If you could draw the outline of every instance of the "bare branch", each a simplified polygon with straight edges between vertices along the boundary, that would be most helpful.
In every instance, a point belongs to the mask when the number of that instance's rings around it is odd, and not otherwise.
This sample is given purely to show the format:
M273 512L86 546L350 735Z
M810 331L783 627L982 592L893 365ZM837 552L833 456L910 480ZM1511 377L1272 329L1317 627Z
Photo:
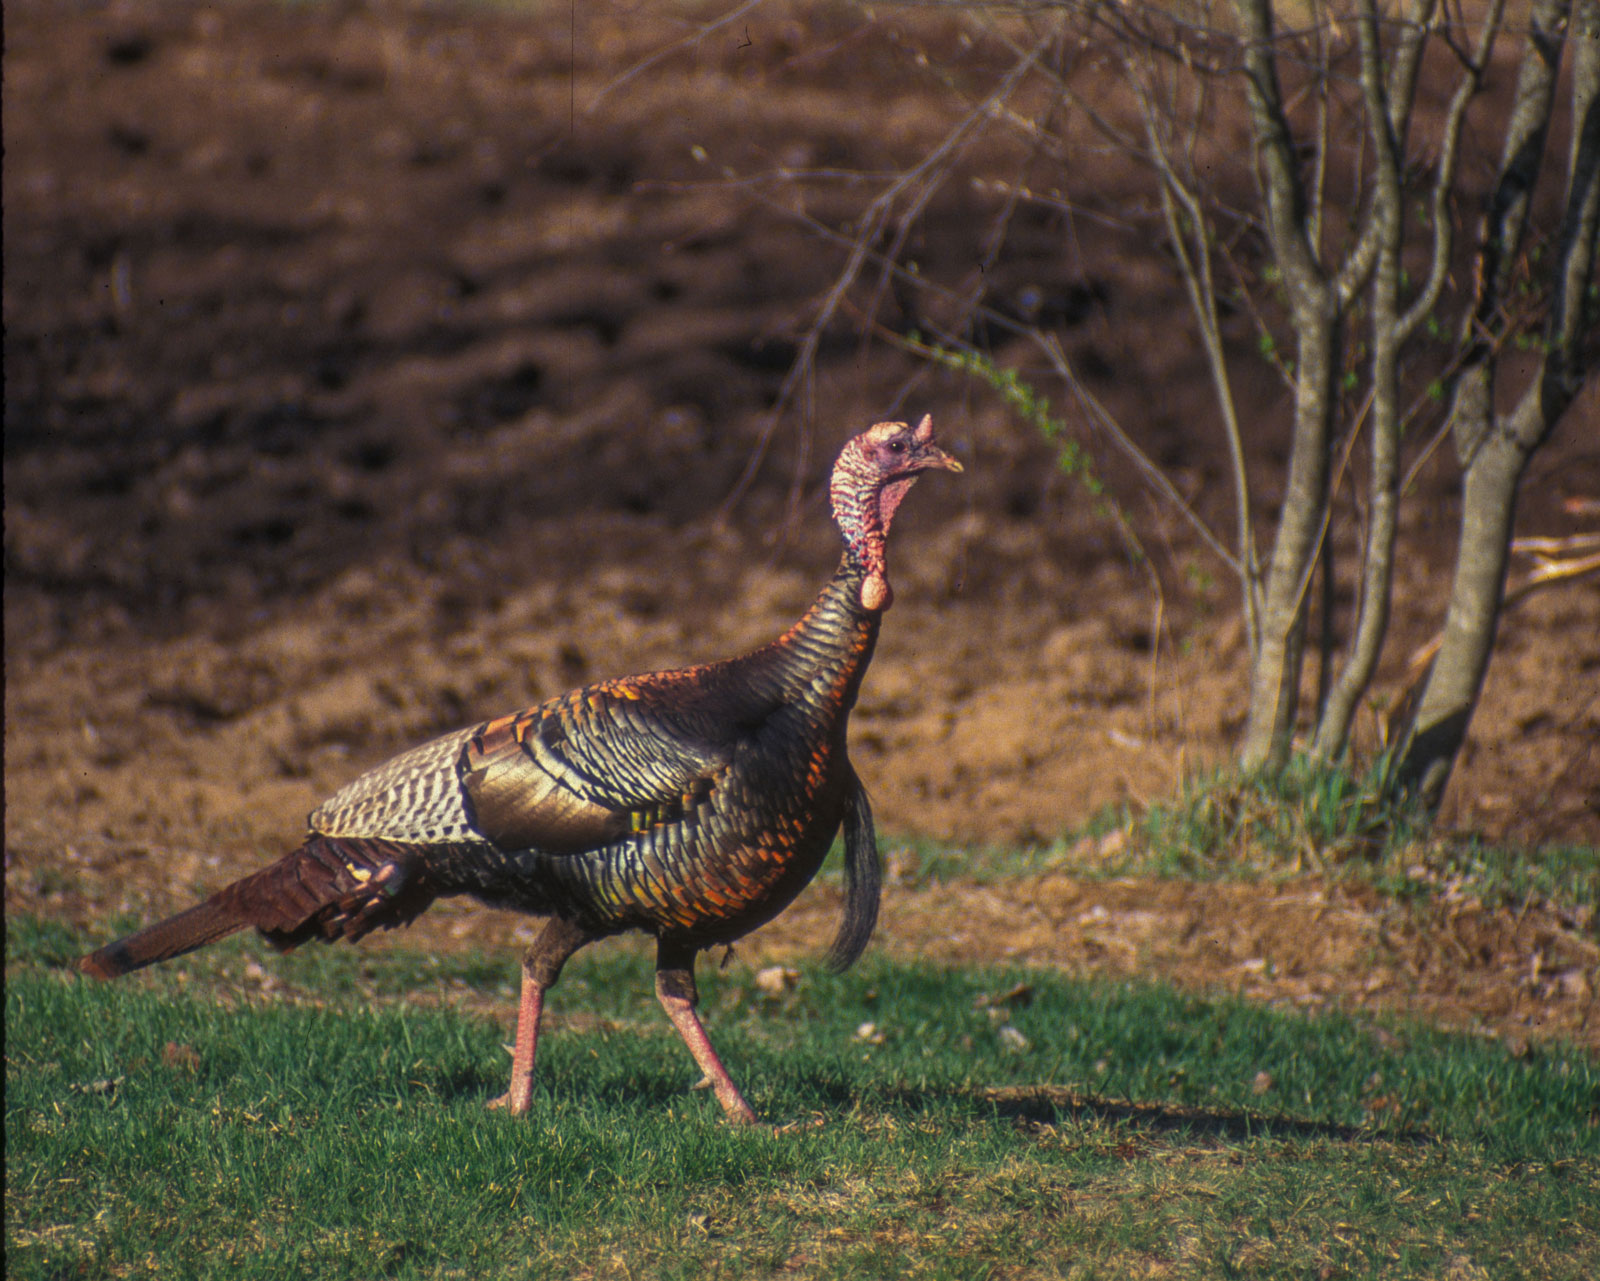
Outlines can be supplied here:
M591 114L602 101L616 90L622 88L666 58L679 50L699 44L719 30L731 26L765 4L768 0L747 0L744 4L716 19L701 26L698 30L664 47L633 65L626 71L615 77L599 90L586 109Z
M1567 0L1534 0L1512 109L1496 183L1484 219L1477 259L1474 304L1462 335L1468 354L1456 382L1452 409L1458 458L1466 467L1489 433L1493 412L1494 364L1489 358L1493 337L1501 327L1499 311L1526 225L1532 190L1541 166L1569 7Z
M1075 113L1087 121L1102 138L1121 154L1136 156L1141 152L1136 138L1124 132L1093 102L1080 95L1073 86L1048 64L1040 64L1039 72L1056 95L1073 107ZM1036 121L1007 105L1000 108L998 116L1025 136L1034 138L1048 145L1048 155L1062 164L1070 164L1074 158L1065 142L1043 130ZM989 27L990 33L1016 56L1022 56L1026 50L1001 27Z
M1311 216L1308 238L1313 245L1321 245L1323 236L1323 222L1326 204L1326 185L1330 147L1330 130L1328 80L1327 70L1329 63L1326 23L1319 21L1314 25L1318 50L1316 61L1317 120L1315 132L1315 168L1313 176L1310 206ZM1320 0L1316 8L1321 9Z
M1376 166L1403 164L1405 142L1413 112L1418 69L1436 6L1436 0L1415 0L1413 13L1397 21L1399 37L1386 53L1390 73L1379 95L1385 154L1374 157ZM1363 220L1362 234L1334 278L1334 290L1345 305L1367 285L1384 237L1383 218L1370 208ZM1370 39L1375 48L1382 44L1377 15L1364 3L1358 6L1358 31L1371 27ZM1361 38L1363 53L1362 89L1365 96L1370 76L1366 61L1367 36ZM1370 122L1366 137L1377 146L1379 136Z
M1502 24L1504 0L1492 0L1481 24L1476 50L1464 58L1462 74L1445 115L1430 198L1432 250L1428 276L1405 315L1397 322L1401 337L1409 337L1437 305L1447 279L1454 245L1455 222L1450 213L1449 203L1455 184L1465 117L1468 107L1482 88L1485 72Z
M1236 574L1240 572L1240 563L1179 493L1165 473L1128 435L1119 422L1079 380L1055 335L1033 329L1027 333L1040 348L1096 427L1103 431L1144 477L1148 483L1170 502L1195 530L1205 544Z
M1324 760L1333 760L1343 753L1359 699L1370 683L1387 629L1391 600L1394 545L1398 527L1399 383L1400 336L1396 330L1403 223L1401 159L1390 91L1397 82L1393 75L1386 87L1382 73L1383 55L1378 17L1373 0L1360 0L1358 22L1362 89L1374 153L1375 183L1370 215L1378 247L1370 306L1372 463L1369 481L1369 510L1362 561L1358 612L1353 642L1320 718L1313 751Z
M1588 364L1598 353L1581 350L1587 292L1592 285L1600 207L1600 0L1577 0L1573 26L1572 114L1575 128L1569 159L1565 212L1558 242L1555 284L1546 337L1546 360L1539 380L1542 415L1551 426L1576 395Z
M719 520L724 519L745 493L762 464L783 411L803 379L808 377L822 334L865 264L872 260L872 245L882 231L899 197L932 172L936 172L961 145L968 134L993 114L1033 67L1051 40L1046 36L1019 59L998 88L971 109L921 162L897 176L871 203L858 222L845 266L836 278L806 334L744 468L719 511Z
M1157 109L1131 55L1124 55L1124 71L1139 103L1145 126L1148 158L1156 171L1168 235L1202 341L1227 442L1234 490L1238 576L1250 651L1253 655L1260 643L1260 576L1250 508L1250 494L1241 427L1221 334L1210 249L1210 221L1203 206L1173 168L1160 123L1173 117L1170 109ZM1185 234L1185 219L1192 231Z
M1267 208L1267 225L1276 258L1287 279L1292 299L1304 299L1303 307L1322 311L1327 284L1314 247L1307 238L1307 209L1304 189L1297 172L1292 132L1284 112L1275 54L1275 41L1270 0L1234 0L1245 29L1244 68L1259 161L1263 172L1262 188Z

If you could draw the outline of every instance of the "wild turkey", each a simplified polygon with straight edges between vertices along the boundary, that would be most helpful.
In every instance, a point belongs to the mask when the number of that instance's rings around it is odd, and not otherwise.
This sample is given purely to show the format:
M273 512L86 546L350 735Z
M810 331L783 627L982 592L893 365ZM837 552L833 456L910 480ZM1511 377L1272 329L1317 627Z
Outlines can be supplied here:
M305 844L278 862L222 889L203 903L83 957L78 968L99 978L114 978L254 926L279 951L313 940L358 939L375 929L407 924L438 898L457 895L550 918L525 957L510 1089L492 1103L518 1115L528 1110L543 997L572 953L593 940L636 929L658 938L657 996L733 1122L755 1119L711 1046L698 1016L693 966L698 951L739 938L780 913L812 878L842 825L845 839L846 905L828 960L842 970L861 954L876 921L880 880L870 806L847 755L846 725L891 597L884 544L893 515L920 473L963 468L934 442L931 416L917 425L881 422L846 443L831 476L831 507L846 544L840 567L804 616L773 643L733 660L600 682L524 711L442 737L363 774L310 814Z

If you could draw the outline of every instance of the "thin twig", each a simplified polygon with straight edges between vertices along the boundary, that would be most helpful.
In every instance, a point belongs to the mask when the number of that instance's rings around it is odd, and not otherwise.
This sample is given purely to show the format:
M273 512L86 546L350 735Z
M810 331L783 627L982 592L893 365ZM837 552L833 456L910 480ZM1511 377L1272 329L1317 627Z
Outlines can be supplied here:
M1454 245L1454 219L1450 216L1449 203L1460 159L1464 120L1470 104L1481 91L1485 74L1502 22L1504 0L1492 0L1481 25L1475 51L1463 60L1463 72L1446 111L1430 198L1432 245L1428 277L1407 311L1397 323L1402 337L1408 338L1437 305L1447 279Z
M920 163L902 173L870 203L860 219L845 266L836 278L806 335L763 425L747 463L718 512L717 521L722 524L747 491L766 456L783 411L814 360L821 335L864 266L873 259L872 246L885 225L897 199L923 177L937 169L971 131L1007 98L1034 65L1048 43L1048 39L1039 41L1031 52L1021 57L998 88L970 110Z
M1240 563L1178 491L1164 471L1132 440L1118 421L1077 377L1056 336L1034 329L1027 334L1044 353L1094 425L1104 432L1154 488L1163 495L1190 524L1210 549L1236 574L1240 572Z
M1254 654L1260 641L1260 581L1250 509L1251 498L1240 421L1220 329L1210 250L1210 224L1202 205L1175 171L1158 124L1160 117L1132 58L1125 59L1124 68L1144 120L1147 142L1146 156L1157 176L1168 233L1205 351L1217 405L1221 411L1234 485L1238 573L1250 651ZM1185 237L1184 217L1192 228L1192 236Z
M643 59L615 77L599 90L586 109L586 114L593 113L602 101L614 91L626 85L680 49L699 44L714 33L743 19L767 2L767 0L747 0L743 5L702 26L695 32L665 46Z

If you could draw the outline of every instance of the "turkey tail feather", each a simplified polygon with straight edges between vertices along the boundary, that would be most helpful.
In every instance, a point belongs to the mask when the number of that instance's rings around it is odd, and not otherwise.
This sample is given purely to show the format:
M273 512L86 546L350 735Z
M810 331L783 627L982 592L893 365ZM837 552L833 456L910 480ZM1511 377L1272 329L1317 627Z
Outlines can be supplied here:
M249 924L213 898L173 917L147 927L80 959L77 966L82 972L101 979L115 978L152 964L182 955L228 936Z
M850 793L847 798L844 825L844 856L845 901L843 919L826 955L825 964L835 973L843 972L857 960L866 946L875 927L880 902L882 878L870 801L864 788L852 772Z
M422 852L412 846L375 839L345 839L314 836L299 849L262 870L226 886L199 905L117 941L79 960L80 971L107 980L193 951L249 926L258 930L274 948L285 952L308 940L359 939L372 930L410 923L437 895L426 882Z

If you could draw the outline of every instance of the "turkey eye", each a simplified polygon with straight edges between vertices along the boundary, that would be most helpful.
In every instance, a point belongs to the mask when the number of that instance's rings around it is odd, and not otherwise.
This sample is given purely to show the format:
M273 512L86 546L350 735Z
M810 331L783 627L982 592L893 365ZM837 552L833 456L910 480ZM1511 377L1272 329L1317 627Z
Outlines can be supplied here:
M902 439L897 439L889 442L889 449L893 452L898 454L904 452L905 447L905 443Z

